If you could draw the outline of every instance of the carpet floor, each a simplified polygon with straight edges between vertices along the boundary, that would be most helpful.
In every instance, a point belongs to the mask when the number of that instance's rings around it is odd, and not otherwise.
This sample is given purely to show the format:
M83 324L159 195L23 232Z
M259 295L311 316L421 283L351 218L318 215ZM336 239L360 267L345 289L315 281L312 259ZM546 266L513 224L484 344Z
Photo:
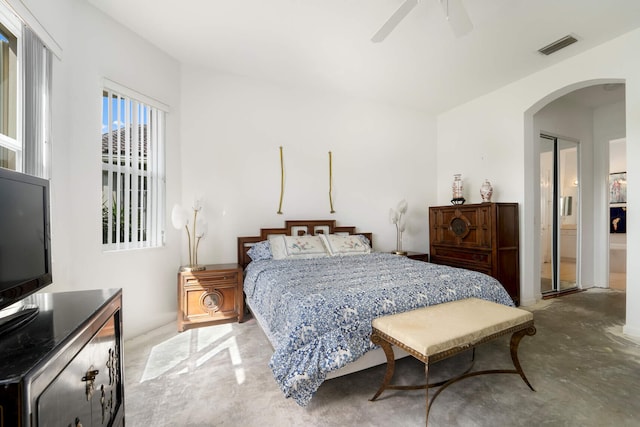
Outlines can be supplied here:
M267 363L273 350L254 319L250 316L245 322L219 325L176 333L176 324L171 324L125 342L125 414L127 426L418 426L426 424L424 391L386 391L375 403L368 400L378 388L384 374L384 365L327 381L322 385L308 406L304 408L284 397L273 378ZM541 302L527 309L533 311L538 334L522 339L519 351L520 363L536 391L531 391L517 375L486 375L469 378L454 384L437 397L429 416L430 426L639 426L640 419L640 342L622 334L625 311L625 292L593 289ZM512 368L507 336L477 347L475 369ZM397 361L395 381L407 384L419 382L424 378L424 365L413 358L408 357ZM430 369L431 379L436 380L464 370L471 356L467 353L439 362Z

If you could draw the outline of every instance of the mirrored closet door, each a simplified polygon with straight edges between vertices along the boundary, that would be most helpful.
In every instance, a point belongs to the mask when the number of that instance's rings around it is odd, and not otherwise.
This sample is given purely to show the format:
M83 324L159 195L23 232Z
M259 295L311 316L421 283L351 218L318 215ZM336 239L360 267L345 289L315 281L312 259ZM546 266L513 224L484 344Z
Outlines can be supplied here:
M543 134L540 138L540 204L541 238L540 242L541 276L541 293L560 292L575 288L577 284L578 258L578 246L579 190L578 143Z

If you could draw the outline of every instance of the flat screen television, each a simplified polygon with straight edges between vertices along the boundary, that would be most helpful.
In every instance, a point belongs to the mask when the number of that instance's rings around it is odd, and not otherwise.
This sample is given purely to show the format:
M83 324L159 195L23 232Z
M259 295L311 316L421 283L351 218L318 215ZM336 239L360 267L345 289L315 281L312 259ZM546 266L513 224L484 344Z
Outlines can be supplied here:
M37 316L38 307L18 304L25 297L36 292L52 283L51 253L50 246L49 193L49 181L6 169L0 168L0 333L7 332Z

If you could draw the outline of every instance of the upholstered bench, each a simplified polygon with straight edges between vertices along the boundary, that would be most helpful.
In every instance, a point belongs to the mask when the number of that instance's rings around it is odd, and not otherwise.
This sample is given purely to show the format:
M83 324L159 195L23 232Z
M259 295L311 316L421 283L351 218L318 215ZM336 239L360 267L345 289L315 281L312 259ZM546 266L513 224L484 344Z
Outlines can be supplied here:
M381 387L370 400L376 400L385 389L407 390L426 389L426 409L427 423L430 408L438 394L451 384L467 377L493 373L518 373L531 390L535 391L525 376L518 359L517 352L519 344L524 335L532 335L536 333L532 313L522 309L510 307L476 298L470 298L422 308L402 313L377 318L372 321L372 342L382 347L387 359L387 368ZM501 369L470 372L471 368L457 377L434 384L429 384L429 365L463 351L473 348L474 355L476 346L511 332L510 351L514 369ZM426 384L421 385L390 385L394 373L395 361L392 345L402 348L416 358L425 363ZM441 386L430 400L428 388Z

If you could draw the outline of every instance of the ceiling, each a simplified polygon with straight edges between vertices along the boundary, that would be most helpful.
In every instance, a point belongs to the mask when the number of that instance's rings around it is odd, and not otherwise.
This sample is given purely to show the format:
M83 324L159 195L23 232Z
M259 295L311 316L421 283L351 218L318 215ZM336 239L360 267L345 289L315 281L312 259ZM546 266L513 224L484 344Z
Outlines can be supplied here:
M640 0L461 0L473 25L472 32L460 37L454 35L439 0L421 0L382 43L371 43L371 37L405 0L86 0L183 63L262 80L285 86L327 93L335 93L438 113L524 77L632 30L640 26ZM568 34L578 38L578 42L549 56L538 54L538 49Z

